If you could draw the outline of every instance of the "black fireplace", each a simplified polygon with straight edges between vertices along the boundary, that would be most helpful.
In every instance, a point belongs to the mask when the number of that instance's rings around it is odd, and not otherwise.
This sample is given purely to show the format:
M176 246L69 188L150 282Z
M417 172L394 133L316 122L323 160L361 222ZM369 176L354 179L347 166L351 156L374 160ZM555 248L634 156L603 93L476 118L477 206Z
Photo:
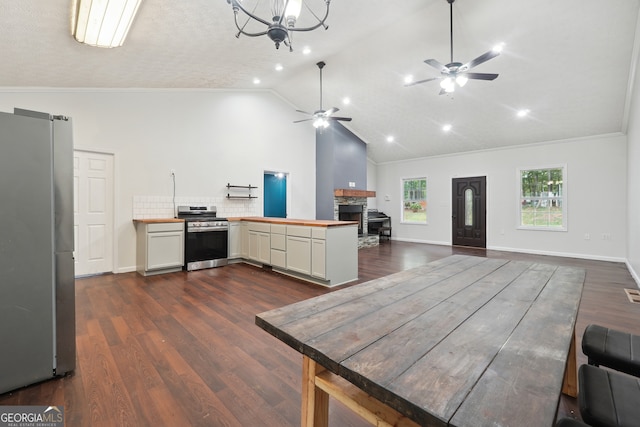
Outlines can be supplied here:
M363 205L338 205L338 220L345 221L358 221L358 234L361 235L363 234Z

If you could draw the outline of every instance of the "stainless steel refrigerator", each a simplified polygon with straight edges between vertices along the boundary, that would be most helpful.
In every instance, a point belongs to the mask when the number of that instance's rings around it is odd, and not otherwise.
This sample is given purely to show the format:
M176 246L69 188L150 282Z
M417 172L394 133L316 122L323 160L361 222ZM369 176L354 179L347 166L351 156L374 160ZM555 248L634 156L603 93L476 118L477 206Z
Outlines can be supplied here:
M33 111L15 109L13 114L0 112L0 393L66 374L75 368L76 347L75 340L75 294L73 248L73 147L71 119Z

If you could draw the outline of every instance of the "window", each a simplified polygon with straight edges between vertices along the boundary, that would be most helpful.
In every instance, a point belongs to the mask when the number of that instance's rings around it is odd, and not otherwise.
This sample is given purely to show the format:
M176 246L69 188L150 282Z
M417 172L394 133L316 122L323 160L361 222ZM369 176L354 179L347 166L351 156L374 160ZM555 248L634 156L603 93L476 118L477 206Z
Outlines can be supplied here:
M402 180L403 192L402 222L426 224L427 220L426 206L426 178L411 178Z
M566 166L561 166L544 169L523 169L519 171L520 189L519 206L520 218L519 222L520 228L555 230L566 230L566 203L565 198Z

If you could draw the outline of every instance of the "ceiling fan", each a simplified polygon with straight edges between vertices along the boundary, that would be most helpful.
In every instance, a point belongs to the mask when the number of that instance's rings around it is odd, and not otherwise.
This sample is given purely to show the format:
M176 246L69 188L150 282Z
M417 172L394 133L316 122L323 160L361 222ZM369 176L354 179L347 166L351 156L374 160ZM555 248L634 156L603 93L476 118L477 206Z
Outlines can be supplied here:
M497 78L499 74L468 72L473 68L499 55L502 49L502 44L497 45L491 50L483 54L467 63L454 62L453 57L453 4L455 0L446 0L450 6L450 62L445 65L434 59L428 59L423 62L439 70L443 76L405 83L405 86L411 86L435 80L441 80L440 84L441 90L439 94L450 93L455 91L455 85L462 87L467 83L468 79L487 80L493 80Z
M294 123L298 123L306 121L313 121L313 127L323 129L328 127L330 121L351 121L353 118L345 117L337 117L332 115L340 110L335 107L325 111L322 106L322 69L326 64L322 60L316 64L320 71L320 108L312 113L300 110L296 110L296 111L310 116L310 118L294 121Z

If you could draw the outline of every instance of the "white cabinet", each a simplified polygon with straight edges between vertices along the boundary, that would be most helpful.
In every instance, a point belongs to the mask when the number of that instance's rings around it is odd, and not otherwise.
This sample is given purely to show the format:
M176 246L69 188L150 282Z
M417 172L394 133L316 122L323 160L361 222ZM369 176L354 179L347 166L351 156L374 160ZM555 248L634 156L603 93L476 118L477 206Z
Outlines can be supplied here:
M287 247L287 269L299 273L307 275L311 275L311 239L312 227L304 226L288 225L286 229L287 235L286 243Z
M271 224L271 262L272 266L282 268L286 268L286 226L278 224Z
M302 237L290 236L288 235L286 240L287 248L287 264L286 268L289 270L307 275L311 275L311 239Z
M229 222L228 257L230 259L236 259L242 257L242 222L231 221L233 222Z
M248 220L240 222L240 258L248 262L272 266L275 271L327 286L334 286L358 280L357 225L305 225L313 220L305 221L287 220L286 224L282 221L265 219L265 221L254 221Z
M316 227L312 229L311 250L311 275L322 279L326 279L326 228L320 228Z
M265 264L271 264L271 259L270 255L271 251L270 234L270 224L266 223L254 223L250 222L248 231L249 241L249 259Z
M248 232L249 228L249 224L246 222L242 221L241 224L241 254L242 258L248 259L249 257L249 236Z
M157 274L181 270L184 263L184 222L161 222L159 223L139 223L137 227L137 271L143 275Z

